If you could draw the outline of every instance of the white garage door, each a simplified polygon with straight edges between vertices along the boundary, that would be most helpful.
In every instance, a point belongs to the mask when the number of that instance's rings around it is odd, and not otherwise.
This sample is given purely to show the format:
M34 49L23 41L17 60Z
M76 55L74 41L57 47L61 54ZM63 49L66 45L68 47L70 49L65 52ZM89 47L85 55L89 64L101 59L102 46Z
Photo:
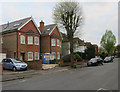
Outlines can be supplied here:
M0 53L0 61L1 63L2 59L6 58L6 53Z

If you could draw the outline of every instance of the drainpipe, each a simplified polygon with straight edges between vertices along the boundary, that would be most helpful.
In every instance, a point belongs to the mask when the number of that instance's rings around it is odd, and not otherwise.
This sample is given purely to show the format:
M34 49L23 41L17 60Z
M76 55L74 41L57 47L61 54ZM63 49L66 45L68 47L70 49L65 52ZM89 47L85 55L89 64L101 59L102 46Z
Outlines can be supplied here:
M17 59L18 57L18 30L17 33L17 46L16 44L17 48Z
M51 35L50 37L50 55L51 53Z
M40 37L40 41L39 39L40 47L40 60L41 58L41 34Z

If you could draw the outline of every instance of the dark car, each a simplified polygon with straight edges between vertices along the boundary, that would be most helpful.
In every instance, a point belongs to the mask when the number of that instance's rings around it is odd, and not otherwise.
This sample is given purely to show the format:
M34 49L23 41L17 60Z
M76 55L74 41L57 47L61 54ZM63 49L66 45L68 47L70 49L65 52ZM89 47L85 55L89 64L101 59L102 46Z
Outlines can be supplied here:
M104 63L113 62L113 59L110 55L109 57L107 57L104 59Z
M26 70L28 65L24 62L22 61L17 60L12 58L6 58L8 59L3 59L2 61L3 65L3 69L9 69L14 71L19 70Z
M100 58L93 58L89 60L87 64L87 66L99 65L103 65L102 61L103 62L104 61Z

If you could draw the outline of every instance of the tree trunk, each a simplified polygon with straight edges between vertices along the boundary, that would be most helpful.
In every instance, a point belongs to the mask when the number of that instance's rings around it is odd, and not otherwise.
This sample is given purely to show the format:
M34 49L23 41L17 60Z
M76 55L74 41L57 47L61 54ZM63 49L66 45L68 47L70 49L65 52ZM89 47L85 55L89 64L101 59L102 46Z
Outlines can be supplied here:
M71 60L71 66L72 68L74 64L74 60L73 49L73 40L71 40L70 43L70 48Z

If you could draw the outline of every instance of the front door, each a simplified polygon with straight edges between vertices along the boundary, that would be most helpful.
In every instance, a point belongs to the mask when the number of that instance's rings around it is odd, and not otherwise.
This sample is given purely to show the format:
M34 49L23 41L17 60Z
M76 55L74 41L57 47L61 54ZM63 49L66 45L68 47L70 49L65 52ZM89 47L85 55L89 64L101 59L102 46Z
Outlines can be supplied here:
M24 61L25 59L25 53L21 53L20 56L21 54L20 60Z

